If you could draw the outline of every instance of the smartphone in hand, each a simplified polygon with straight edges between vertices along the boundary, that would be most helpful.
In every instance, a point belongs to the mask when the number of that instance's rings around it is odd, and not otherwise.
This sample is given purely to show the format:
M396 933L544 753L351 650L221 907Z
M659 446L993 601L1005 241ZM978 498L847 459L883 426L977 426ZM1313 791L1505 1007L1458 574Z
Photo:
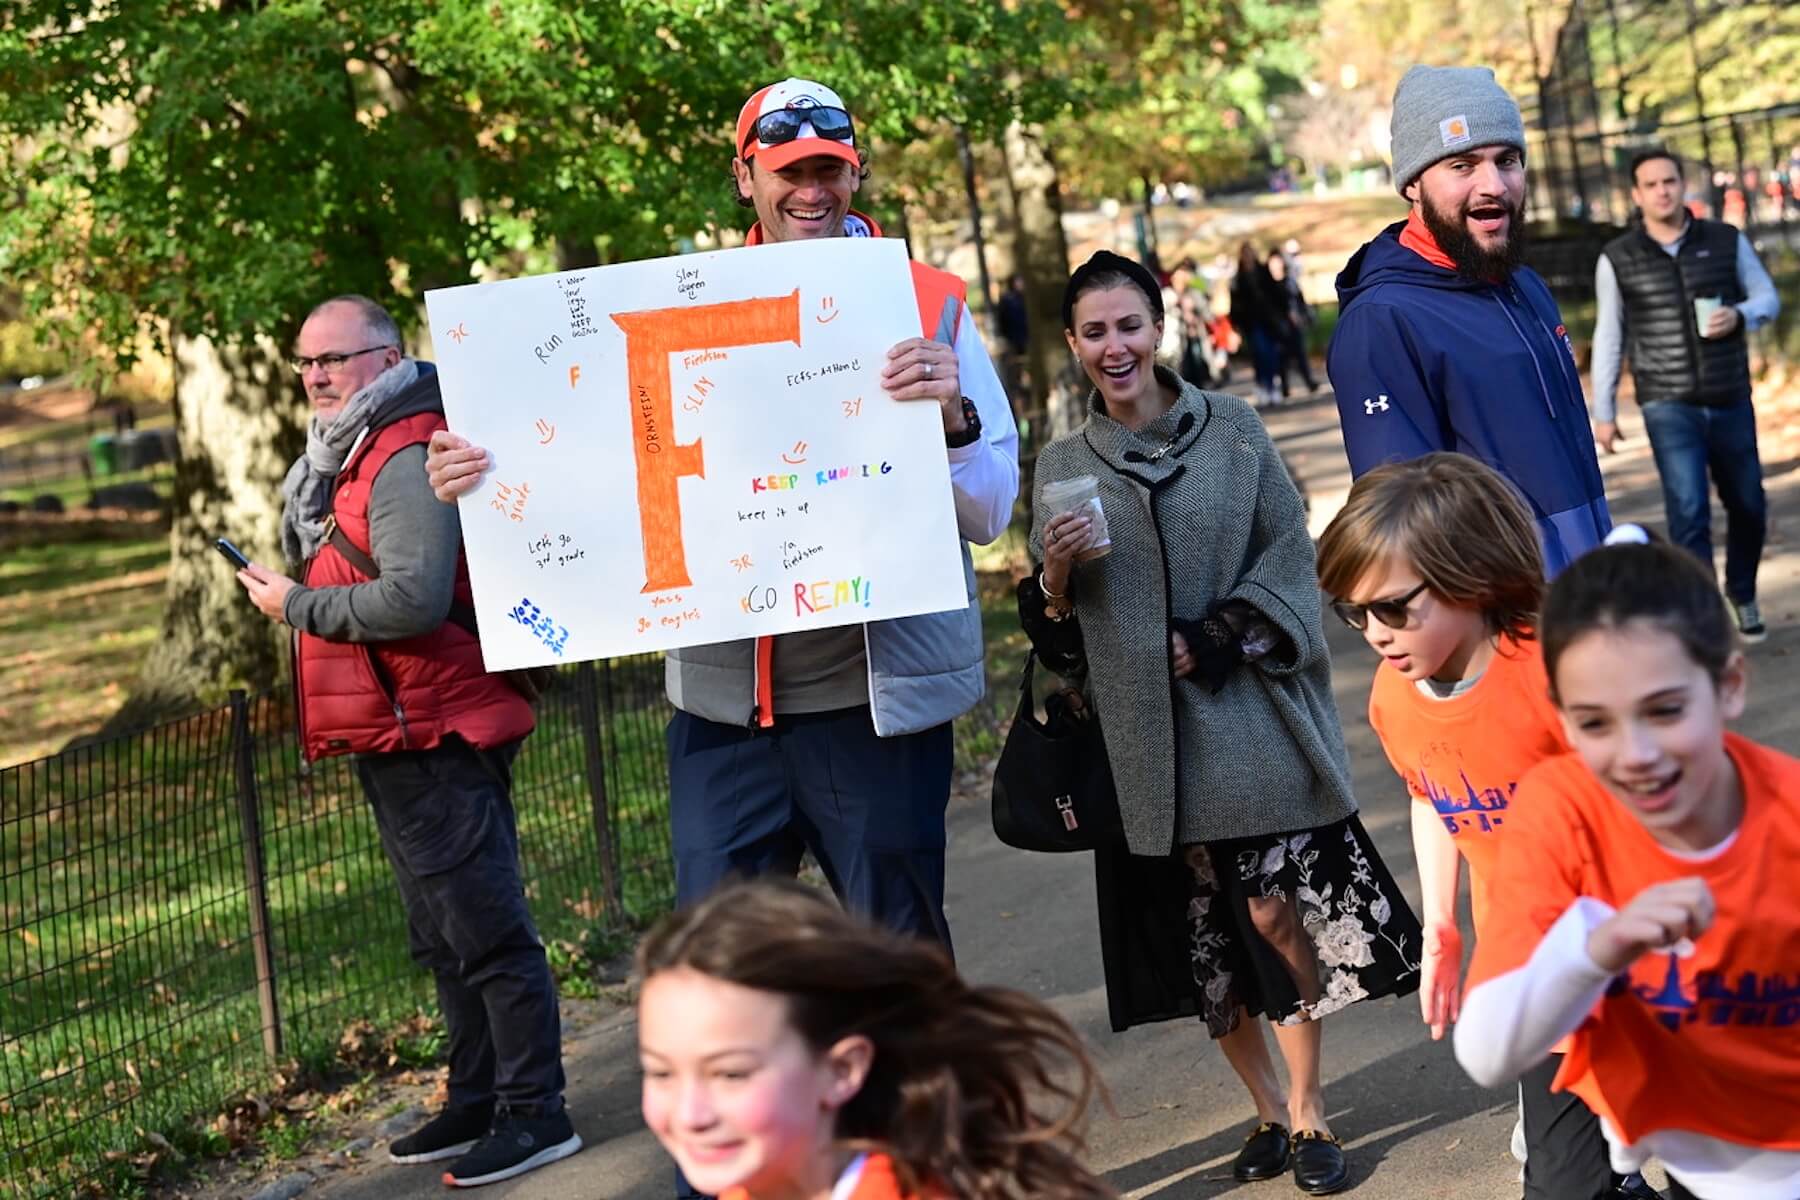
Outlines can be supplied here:
M246 568L250 565L250 561L234 544L224 537L220 537L215 540L214 547L218 553L239 570Z

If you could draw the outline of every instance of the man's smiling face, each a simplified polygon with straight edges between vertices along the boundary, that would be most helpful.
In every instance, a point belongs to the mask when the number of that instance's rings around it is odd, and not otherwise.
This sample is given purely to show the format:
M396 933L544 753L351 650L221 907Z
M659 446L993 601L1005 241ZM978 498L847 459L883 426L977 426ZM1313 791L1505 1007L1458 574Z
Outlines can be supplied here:
M841 235L851 199L860 186L860 171L841 157L817 155L801 159L771 171L737 158L733 164L740 193L751 201L767 241L775 243Z

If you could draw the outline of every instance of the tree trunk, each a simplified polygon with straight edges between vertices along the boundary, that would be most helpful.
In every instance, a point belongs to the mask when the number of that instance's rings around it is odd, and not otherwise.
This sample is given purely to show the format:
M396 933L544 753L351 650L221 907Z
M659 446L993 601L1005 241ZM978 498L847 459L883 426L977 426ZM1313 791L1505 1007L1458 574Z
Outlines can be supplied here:
M983 215L980 203L972 149L965 129L959 125L955 130L972 230L972 237L977 257L983 311L989 322L990 337L998 341L1000 332L987 256Z
M1159 266L1166 270L1169 265L1160 261L1160 246L1156 223L1154 200L1154 186L1148 169L1140 171L1140 179L1142 190L1142 206L1145 228L1146 248L1149 254L1156 256Z
M273 342L265 340L241 349L218 347L206 339L175 339L175 417L181 451L175 470L170 569L161 635L148 660L140 687L100 733L107 735L130 731L219 698L228 687L269 688L288 670L288 629L262 614L248 599L230 566L211 548L215 538L226 536L258 564L289 574L279 545L280 491L285 472L304 448L305 408L296 402L296 387Z
M1061 316L1061 299L1070 271L1068 245L1062 222L1060 184L1055 164L1039 130L1014 122L1005 130L1004 145L1009 189L1014 211L1014 268L1023 276L1029 325L1027 360L1029 372L1029 398L1019 414L1025 427L1020 456L1025 473L1020 494L1030 501L1031 466L1039 447L1077 425L1082 389L1072 376Z

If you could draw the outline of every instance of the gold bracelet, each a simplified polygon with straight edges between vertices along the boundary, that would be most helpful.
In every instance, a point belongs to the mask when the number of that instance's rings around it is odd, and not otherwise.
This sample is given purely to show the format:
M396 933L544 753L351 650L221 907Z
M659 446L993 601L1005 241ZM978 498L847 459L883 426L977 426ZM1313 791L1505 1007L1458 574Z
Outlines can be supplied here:
M1066 593L1057 593L1048 588L1044 573L1041 569L1038 580L1041 592L1048 599L1064 602L1067 598Z

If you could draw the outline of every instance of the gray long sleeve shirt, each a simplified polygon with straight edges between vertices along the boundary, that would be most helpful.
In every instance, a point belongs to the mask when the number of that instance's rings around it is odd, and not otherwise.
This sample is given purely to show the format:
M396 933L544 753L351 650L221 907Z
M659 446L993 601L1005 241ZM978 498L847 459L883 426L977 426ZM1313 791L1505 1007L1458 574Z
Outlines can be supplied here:
M451 605L461 537L458 507L439 502L432 493L425 468L427 447L420 443L395 452L372 483L369 501L370 555L381 569L380 577L370 582L321 588L295 587L284 600L284 618L290 626L330 641L362 643L398 640L430 633L445 621Z
M1590 385L1590 408L1593 421L1602 424L1617 420L1616 393L1623 361L1626 320L1622 296L1611 262L1603 253L1598 260L1595 275L1597 310L1592 346ZM1747 298L1736 305L1746 332L1753 332L1774 319L1780 312L1780 301L1772 280L1742 230L1737 237L1736 260L1738 276ZM1691 221L1674 241L1656 243L1672 257L1676 255L1692 226Z

